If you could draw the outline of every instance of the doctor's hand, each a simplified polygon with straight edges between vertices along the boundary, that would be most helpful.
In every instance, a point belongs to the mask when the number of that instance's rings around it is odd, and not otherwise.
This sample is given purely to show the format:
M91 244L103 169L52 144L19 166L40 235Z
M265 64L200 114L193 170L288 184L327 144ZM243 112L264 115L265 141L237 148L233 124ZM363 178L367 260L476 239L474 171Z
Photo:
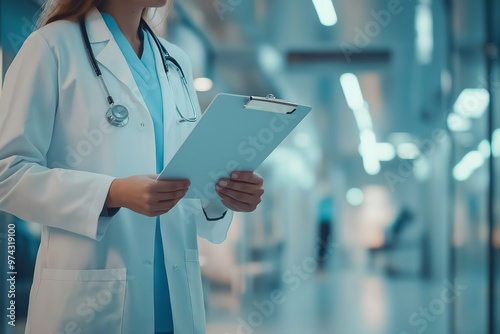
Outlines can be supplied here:
M230 210L242 212L253 212L261 201L261 198L264 192L263 185L263 180L261 176L255 173L239 171L231 173L231 178L227 179L220 179L216 185L216 191L221 198L224 205Z
M113 208L124 207L141 214L151 217L158 216L168 212L173 208L186 193L190 185L189 180L156 180L157 175L138 175L114 180L110 187L106 201L106 207Z

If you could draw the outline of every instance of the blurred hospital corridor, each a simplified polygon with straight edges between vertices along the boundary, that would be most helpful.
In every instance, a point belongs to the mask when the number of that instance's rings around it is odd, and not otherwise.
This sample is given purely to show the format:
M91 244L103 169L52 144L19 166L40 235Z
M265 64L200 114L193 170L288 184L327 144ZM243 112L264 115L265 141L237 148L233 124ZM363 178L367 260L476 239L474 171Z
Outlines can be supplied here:
M202 114L219 94L274 98L313 108L255 171L264 181L261 201L253 212L235 212L225 240L216 237L217 227L203 234L185 249L165 251L164 257L179 256L183 264L168 266L168 281L183 270L193 275L184 284L195 290L183 302L201 320L205 311L207 334L500 334L500 0L175 0L154 12L148 21L156 34L170 42L165 45L192 62L181 74L193 77L194 110ZM0 136L0 334L24 334L36 257L50 252L39 244L48 227L2 211L20 197L9 198L7 162L10 151L3 147ZM6 72L36 26L45 0L0 0L0 85L6 78ZM73 250L91 244L109 256L95 261L97 266L123 262L118 248L80 236L77 243L63 240L71 231L62 231L54 238ZM103 142L89 144L89 157L103 149L110 159L101 163L111 170L113 157L128 157L127 146L119 153L108 148L105 136ZM88 62L88 76L103 95L82 97L82 101L102 100L103 109L96 112L95 123L105 120L106 94ZM262 153L266 139L263 133L246 142L249 153ZM68 147L69 156L80 161L76 169L89 170L87 154ZM140 134L153 126L135 119L131 108L128 127ZM134 252L153 246L148 242L131 242L132 253L144 266L152 264ZM86 334L84 321L81 327L60 327L58 334ZM122 291L118 298L134 300L135 307L142 308L140 295ZM89 322L101 316L112 299L94 307ZM15 236L15 283L9 281L12 249ZM79 82L61 81L61 91L77 91ZM185 135L195 127L181 119L177 136ZM34 202L43 201L49 189L41 187L33 192ZM215 220L205 211L199 216L208 226ZM142 161L132 158L123 166L141 166ZM143 278L142 273L129 271L130 280ZM38 131L27 144L40 145ZM33 213L28 199L20 212ZM63 121L88 125L68 115ZM116 333L127 333L127 319ZM165 152L172 155L170 143L165 138ZM227 121L222 126L229 128L242 125ZM119 209L136 219L140 214ZM188 304L203 298L205 305ZM69 126L64 135L79 131ZM174 239L188 240L188 232ZM15 299L15 313L8 309ZM188 333L201 334L194 326ZM42 80L35 85L46 90ZM183 227L199 224L186 221ZM14 313L16 326L9 324ZM0 124L3 134L10 129ZM188 334L184 328L174 334ZM62 259L66 249L57 251ZM82 264L80 270L94 269ZM11 125L17 122L2 116ZM82 59L87 60L82 43ZM81 254L86 261L93 255ZM15 287L15 298L8 293ZM62 213L75 208L70 205Z

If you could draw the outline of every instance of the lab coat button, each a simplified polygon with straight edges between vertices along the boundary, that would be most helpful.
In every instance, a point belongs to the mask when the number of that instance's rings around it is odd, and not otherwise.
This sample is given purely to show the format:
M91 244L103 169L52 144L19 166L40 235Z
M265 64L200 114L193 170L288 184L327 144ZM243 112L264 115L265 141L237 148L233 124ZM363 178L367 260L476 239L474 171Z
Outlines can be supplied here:
M174 265L173 268L174 271L177 271L178 270L178 266L176 265Z
M145 123L140 123L140 126L143 127L145 126Z

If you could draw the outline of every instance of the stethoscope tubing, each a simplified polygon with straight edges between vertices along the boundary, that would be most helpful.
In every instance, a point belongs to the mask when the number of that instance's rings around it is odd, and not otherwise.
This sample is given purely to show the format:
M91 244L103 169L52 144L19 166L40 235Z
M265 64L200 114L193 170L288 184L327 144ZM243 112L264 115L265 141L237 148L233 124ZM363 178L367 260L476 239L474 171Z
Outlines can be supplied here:
M113 125L119 127L125 126L128 122L128 110L125 106L120 106L126 110L126 115L121 121L114 118L114 113L115 103L104 80L99 66L92 49L86 26L85 19L82 17L79 22L80 28L84 42L87 55L93 68L95 73L99 80L107 96L106 98L110 107L106 115L107 120ZM180 122L195 122L197 119L196 111L189 90L184 72L182 68L175 58L173 58L162 44L157 36L145 21L141 18L141 29L144 28L152 37L160 53L165 73L168 79L169 75L168 61L172 62L176 67L179 70L182 83L188 95L192 109L194 113L194 117L186 118L180 111L176 104L176 110L180 118ZM113 117L109 116L110 112Z

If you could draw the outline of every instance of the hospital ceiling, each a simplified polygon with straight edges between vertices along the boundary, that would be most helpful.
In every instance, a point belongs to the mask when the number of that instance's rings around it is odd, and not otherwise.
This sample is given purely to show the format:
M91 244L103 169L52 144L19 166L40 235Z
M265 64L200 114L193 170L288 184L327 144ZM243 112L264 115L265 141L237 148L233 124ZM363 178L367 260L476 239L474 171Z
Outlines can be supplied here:
M201 64L196 59L197 50L188 51L200 75L210 75L217 78L213 92L201 93L200 101L205 106L215 94L221 91L257 95L272 93L280 97L296 100L314 106L315 122L327 123L323 144L333 143L338 154L354 155L358 152L359 136L353 115L346 102L339 79L343 73L350 72L358 75L363 95L369 106L375 132L380 141L385 141L394 133L409 133L418 138L428 138L432 129L443 126L445 118L443 91L446 87L447 52L450 42L446 33L446 13L450 0L389 1L381 0L333 0L339 22L329 27L321 25L311 0L177 0L169 18L170 24L180 22L200 40L206 54ZM431 23L427 25L432 37L431 58L426 61L419 60L416 14L424 5L432 12ZM458 47L466 49L480 46L481 27L464 24L461 39L453 42ZM480 10L474 0L458 0L453 3L464 17L478 15ZM174 40L184 48L190 49L189 39ZM388 7L391 2L399 2L397 9ZM44 0L31 0L38 3Z
M430 124L443 121L441 110L441 70L446 60L443 7L437 0L430 4L434 16L434 38L441 43L434 46L433 59L430 64L422 65L416 61L415 5L419 1L401 1L397 13L384 17L382 13L389 13L388 2L380 0L372 1L333 0L338 17L338 23L329 27L321 25L311 0L288 0L220 1L227 5L216 10L214 1L185 0L177 2L177 8L190 17L193 23L201 27L213 46L215 63L224 65L236 87L240 87L247 72L260 72L265 86L288 98L294 98L313 105L317 113L325 113L330 123L331 135L326 139L340 143L339 152L356 153L359 141L355 122L341 89L339 77L348 71L358 75L364 97L368 103L377 136L384 141L392 132L408 132L425 137ZM239 88L240 92L255 90L250 84Z

